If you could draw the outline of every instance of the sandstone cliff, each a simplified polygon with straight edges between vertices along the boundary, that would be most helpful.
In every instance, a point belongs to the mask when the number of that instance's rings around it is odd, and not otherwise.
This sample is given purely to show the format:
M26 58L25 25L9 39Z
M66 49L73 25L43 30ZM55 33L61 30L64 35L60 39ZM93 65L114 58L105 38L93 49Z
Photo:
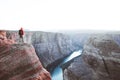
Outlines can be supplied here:
M120 80L120 75L119 77L120 71L120 43L119 45L120 40L119 36L115 34L114 35L108 34L95 34L97 35L92 35L88 40L86 44L84 46L83 50L82 55L74 60L73 63L69 64L71 65L67 67L64 71L64 80Z
M32 45L26 44L10 44L12 45L7 44L5 45L0 45L0 80L51 80L51 78L49 72L45 70L42 66L40 60L39 62L39 58L38 58Z

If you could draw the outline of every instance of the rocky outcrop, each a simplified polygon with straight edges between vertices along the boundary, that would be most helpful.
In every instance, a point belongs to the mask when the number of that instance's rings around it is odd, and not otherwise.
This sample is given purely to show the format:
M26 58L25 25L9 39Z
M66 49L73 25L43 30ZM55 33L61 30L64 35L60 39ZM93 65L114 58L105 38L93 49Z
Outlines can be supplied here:
M119 45L120 38L118 41L118 35L104 34L97 34L99 35L95 34L97 35L92 35L88 40L86 44L84 46L83 50L82 55L74 60L64 71L64 80L120 80L120 75L119 77L120 71L120 43Z
M6 31L2 30L0 30L0 45L4 45L13 44L15 43L15 41L11 39L7 39L6 35Z
M27 31L29 32L25 32L24 41L27 43L32 43L35 48L35 50L40 60L45 68L55 67L55 65L57 65L61 60L61 59L65 57L71 53L76 49L72 44L72 42L69 37L70 36L65 35L61 33L54 33L48 32L34 31L36 32L32 31L34 32ZM17 42L19 43L19 36L17 32L14 31L10 32L11 31L7 32L7 36L8 38L12 38ZM53 65L50 65L51 64Z
M7 45L0 45L0 80L51 80L51 78L49 72L46 71L42 66L39 60L39 58L38 58L32 45L26 44L13 44L9 45L9 44Z

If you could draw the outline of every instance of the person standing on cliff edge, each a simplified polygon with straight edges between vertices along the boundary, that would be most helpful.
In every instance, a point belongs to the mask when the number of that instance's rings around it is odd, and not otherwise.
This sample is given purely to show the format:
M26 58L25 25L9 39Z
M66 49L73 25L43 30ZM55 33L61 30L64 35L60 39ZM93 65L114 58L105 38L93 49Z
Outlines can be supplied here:
M19 40L23 43L24 43L23 34L24 36L24 31L22 27L21 28L19 31L19 35L21 40Z

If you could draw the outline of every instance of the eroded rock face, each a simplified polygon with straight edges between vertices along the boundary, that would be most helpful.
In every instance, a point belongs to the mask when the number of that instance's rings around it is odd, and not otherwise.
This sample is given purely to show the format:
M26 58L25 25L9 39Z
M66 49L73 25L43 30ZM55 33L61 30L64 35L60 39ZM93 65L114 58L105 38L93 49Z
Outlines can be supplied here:
M71 41L72 39L72 44L77 47L75 48L79 50L81 46L81 48L82 48L86 42L86 41L89 37L91 33L77 33L75 34L69 34Z
M118 35L114 35L114 36L110 34L106 35L107 34L100 34L96 35L92 35L91 38L89 38L87 42L84 46L82 55L78 58L75 59L73 63L71 63L69 67L64 70L64 80L120 80L120 75L119 77L120 71L120 47L119 43L120 39L118 40ZM114 38L116 38L117 36L117 39Z
M75 47L73 47L72 42L68 36L60 33L43 32L39 31L31 32L30 31L26 32L25 31L24 40L27 43L32 43L35 48L35 50L38 56L44 67L46 67L50 64L68 55L75 50ZM19 37L18 33L13 31L14 32L7 32L7 37L9 38L13 38L18 44L19 42Z
M10 44L8 45L13 44L15 43L15 41L11 39L7 39L6 35L6 31L2 30L0 30L0 45L7 45Z
M42 42L38 42L40 43L34 45L37 53L41 61L44 61L43 65L46 67L48 65L59 59L64 57L68 55L76 49L72 46L72 43L70 39L66 36L65 35L56 33L57 34L47 34L41 35L41 38L40 38ZM52 65L55 66L55 64Z
M0 45L0 80L51 80L51 78L49 72L44 69L41 64L38 57L37 56L34 49L32 45L26 44L13 44L11 45Z

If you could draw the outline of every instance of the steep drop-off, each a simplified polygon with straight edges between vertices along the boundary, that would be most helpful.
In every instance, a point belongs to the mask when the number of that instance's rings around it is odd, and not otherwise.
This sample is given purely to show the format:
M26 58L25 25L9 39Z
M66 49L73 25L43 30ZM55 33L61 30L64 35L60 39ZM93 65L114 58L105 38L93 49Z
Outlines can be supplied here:
M120 71L120 46L119 42L120 40L119 36L114 34L115 35L107 34L95 34L97 35L92 35L88 40L86 44L84 46L82 55L74 60L64 71L64 80L120 80L120 75L119 77Z
M55 67L62 59L63 58L69 55L75 50L76 50L75 46L73 46L72 41L69 37L70 36L65 35L61 33L57 33L45 32L37 31L33 32L31 31L27 31L29 32L25 32L25 34L24 39L25 43L32 43L39 58L45 68L48 68ZM8 31L7 33L7 37L10 38L14 38L15 41L19 43L20 43L19 40L19 36L17 32L13 31Z

